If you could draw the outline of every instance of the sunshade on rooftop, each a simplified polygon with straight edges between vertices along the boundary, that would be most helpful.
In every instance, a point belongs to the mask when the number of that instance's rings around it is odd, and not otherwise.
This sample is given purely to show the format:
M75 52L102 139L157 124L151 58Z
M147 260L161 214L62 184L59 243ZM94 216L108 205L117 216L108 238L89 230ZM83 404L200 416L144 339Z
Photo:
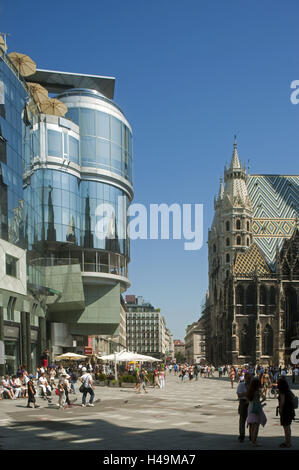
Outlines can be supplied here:
M51 93L59 93L72 88L82 88L95 90L102 94L109 99L113 99L114 95L115 78L103 76L74 73L59 71L36 69L35 74L30 77L30 82L39 83Z

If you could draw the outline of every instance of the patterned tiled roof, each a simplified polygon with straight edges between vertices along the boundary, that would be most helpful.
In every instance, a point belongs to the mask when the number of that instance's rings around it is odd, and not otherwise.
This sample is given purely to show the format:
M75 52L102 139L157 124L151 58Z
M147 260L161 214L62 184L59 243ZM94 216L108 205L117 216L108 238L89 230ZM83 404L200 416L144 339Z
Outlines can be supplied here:
M237 253L234 266L234 271L235 275L242 274L253 274L255 273L260 275L263 274L267 274L272 273L262 254L256 243L253 243L246 251L241 253Z
M296 225L296 220L299 216L299 176L263 175L249 175L247 179L247 185L249 196L252 202L253 214L252 231L254 240L262 252L271 269L275 269L276 248L280 249L285 238L291 238Z

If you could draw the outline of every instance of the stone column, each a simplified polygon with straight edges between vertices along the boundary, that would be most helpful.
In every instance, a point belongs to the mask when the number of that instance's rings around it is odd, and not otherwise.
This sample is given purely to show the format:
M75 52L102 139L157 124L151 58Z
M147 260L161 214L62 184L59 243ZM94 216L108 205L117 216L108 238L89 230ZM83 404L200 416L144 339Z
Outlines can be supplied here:
M22 364L26 364L27 370L31 372L31 340L30 317L30 313L22 310L21 315L20 335L21 347L21 360Z
M26 335L27 353L27 357L26 362L27 366L27 370L32 372L33 373L32 369L31 350L31 335L30 316L30 312L25 312L26 326Z
M256 348L255 361L257 364L260 360L261 352L261 336L260 325L259 320L257 320L256 327Z
M274 335L274 349L275 349L274 353L277 361L277 365L284 365L285 361L285 329L284 318L285 314L284 307L284 302L285 298L284 295L283 284L281 280L277 286L277 297L276 295L277 303L276 301L277 309L276 313L277 317L277 335Z
M40 316L39 319L39 332L38 351L38 362L41 355L45 350L47 346L46 341L46 320L45 318Z
M257 308L256 314L255 331L256 329L255 350L255 361L256 363L260 361L261 351L262 350L261 339L262 337L260 329L260 288L261 284L259 280L257 278L256 288L257 292L256 303L256 310Z
M4 355L5 351L4 344L4 321L3 308L4 307L0 306L0 376L3 376L5 373L5 364Z
M27 359L27 335L26 316L26 312L22 310L21 315L20 329L21 357L21 363L26 365L28 368Z

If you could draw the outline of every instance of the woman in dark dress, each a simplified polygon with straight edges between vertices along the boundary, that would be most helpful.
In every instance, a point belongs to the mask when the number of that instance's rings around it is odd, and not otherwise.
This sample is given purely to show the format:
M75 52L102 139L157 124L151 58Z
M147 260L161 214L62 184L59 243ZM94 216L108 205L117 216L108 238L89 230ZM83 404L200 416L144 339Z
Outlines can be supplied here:
M30 380L29 380L27 385L28 389L28 399L27 408L32 408L29 403L33 403L34 404L34 408L38 408L39 406L36 404L36 400L35 395L36 395L36 391L33 380L33 376L29 376Z
M295 413L293 405L293 396L288 384L287 380L284 378L279 378L277 384L279 406L280 422L284 429L285 437L285 442L279 445L282 447L291 447L291 425L292 421L295 417Z

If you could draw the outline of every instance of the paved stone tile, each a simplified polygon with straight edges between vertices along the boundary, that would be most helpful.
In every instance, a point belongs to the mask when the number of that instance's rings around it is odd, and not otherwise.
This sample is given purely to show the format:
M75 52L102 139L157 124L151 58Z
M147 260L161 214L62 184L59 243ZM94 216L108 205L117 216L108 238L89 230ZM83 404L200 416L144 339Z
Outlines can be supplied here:
M123 389L104 387L96 387L96 404L94 408L82 408L80 394L75 405L68 409L60 410L38 399L41 408L28 410L26 406L26 400L1 400L0 405L0 449L102 449L107 450L122 449L126 450L145 449L200 449L226 449L247 450L251 448L248 441L241 444L237 441L238 423L236 388L232 389L228 380L215 378L207 379L202 378L195 382L182 383L179 378L168 375L165 389L159 390L148 387L148 394L136 395L133 389ZM268 400L265 410L268 420L267 425L259 431L259 439L263 449L277 449L283 438L283 430L275 413L277 399ZM299 449L299 419L292 424L293 448Z

